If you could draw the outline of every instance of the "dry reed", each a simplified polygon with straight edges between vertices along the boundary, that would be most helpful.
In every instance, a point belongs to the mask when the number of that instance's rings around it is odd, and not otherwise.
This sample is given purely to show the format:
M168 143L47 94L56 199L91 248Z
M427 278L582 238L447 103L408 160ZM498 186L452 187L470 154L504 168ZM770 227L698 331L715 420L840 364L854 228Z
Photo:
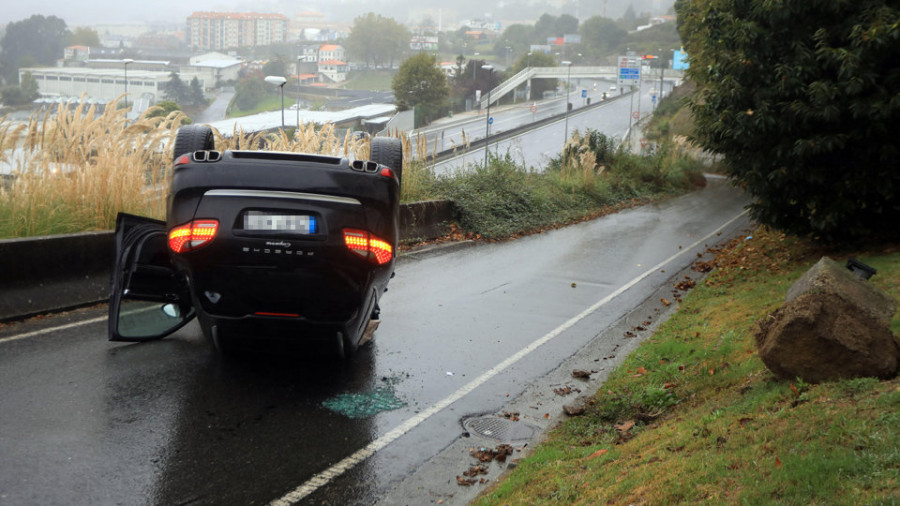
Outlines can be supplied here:
M162 219L165 214L165 194L171 173L171 156L176 132L186 118L179 110L166 117L149 117L158 110L153 107L137 120L127 120L124 109L117 108L115 102L102 111L83 102L75 105L63 105L32 115L25 123L16 123L6 117L0 118L0 168L9 175L0 180L0 238L24 237L112 229L119 211ZM216 149L258 149L325 154L353 158L369 158L369 142L348 132L342 136L337 134L334 125L304 124L290 137L283 131L246 133L237 128L227 136L214 130ZM406 163L414 149L423 160L428 147L422 143L412 144L401 133L393 132L393 136L404 139L403 199L420 198L430 176L424 163Z

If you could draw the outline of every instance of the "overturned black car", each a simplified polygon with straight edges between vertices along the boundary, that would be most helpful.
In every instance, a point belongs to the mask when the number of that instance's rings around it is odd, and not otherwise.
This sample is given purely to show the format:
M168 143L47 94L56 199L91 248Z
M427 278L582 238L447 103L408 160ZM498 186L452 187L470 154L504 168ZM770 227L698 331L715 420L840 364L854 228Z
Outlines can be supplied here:
M196 316L203 333L222 352L231 352L257 342L298 345L324 340L341 359L351 354L379 320L379 299L393 274L399 235L399 200L402 171L402 147L398 139L372 137L369 161L299 153L237 150L216 151L210 127L193 125L180 128L175 141L173 172L165 222L121 213L117 219L115 264L111 280L109 335L111 341L144 341L166 337Z

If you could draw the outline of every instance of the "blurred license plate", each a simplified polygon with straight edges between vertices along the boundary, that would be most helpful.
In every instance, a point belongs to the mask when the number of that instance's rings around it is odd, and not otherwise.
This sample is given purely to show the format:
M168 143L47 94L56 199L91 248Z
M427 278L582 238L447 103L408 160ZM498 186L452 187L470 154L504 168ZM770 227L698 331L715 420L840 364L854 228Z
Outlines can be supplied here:
M253 231L274 231L289 232L305 234L316 234L316 221L315 217L306 215L296 215L267 213L256 211L249 211L244 214L244 230Z

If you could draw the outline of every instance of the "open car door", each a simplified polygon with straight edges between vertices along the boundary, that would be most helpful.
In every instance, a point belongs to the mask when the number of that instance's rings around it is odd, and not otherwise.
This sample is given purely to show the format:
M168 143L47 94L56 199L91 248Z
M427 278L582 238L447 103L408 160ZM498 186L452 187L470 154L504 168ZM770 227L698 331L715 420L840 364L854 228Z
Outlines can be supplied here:
M116 226L114 268L112 273L109 312L109 341L145 341L163 338L182 327L196 315L191 303L190 290L186 278L177 272L169 258L165 222L119 212Z

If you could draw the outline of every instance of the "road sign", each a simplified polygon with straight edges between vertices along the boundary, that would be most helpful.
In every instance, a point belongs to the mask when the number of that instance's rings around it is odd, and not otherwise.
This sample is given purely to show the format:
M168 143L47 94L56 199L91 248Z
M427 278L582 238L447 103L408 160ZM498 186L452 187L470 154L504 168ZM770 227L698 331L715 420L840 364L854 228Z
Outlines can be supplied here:
M531 107L531 112L536 112L537 108L536 104L533 104Z
M491 125L492 125L494 118L492 117L491 116L488 120L488 124Z
M631 56L618 56L618 82L619 86L630 85L635 85L640 83L641 60L639 58Z
M637 111L635 111L632 113L632 117L635 119L639 119L640 115L641 114Z
M587 96L587 90L585 89L583 89L581 93L582 98L586 98Z

